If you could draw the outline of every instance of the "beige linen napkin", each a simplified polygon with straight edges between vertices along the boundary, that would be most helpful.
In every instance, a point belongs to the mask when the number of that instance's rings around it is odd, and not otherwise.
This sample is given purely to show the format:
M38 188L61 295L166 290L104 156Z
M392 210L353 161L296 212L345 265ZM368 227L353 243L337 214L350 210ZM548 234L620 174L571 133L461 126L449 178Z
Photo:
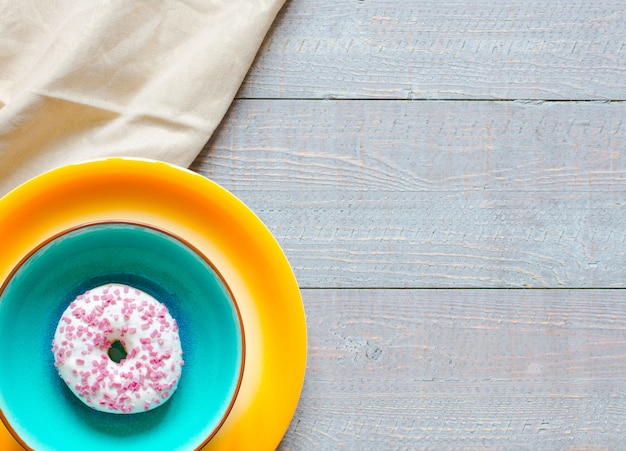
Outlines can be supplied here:
M237 91L267 31L285 0L0 0L0 196L30 178L55 167L85 160L110 156L128 156L152 158L184 166L190 165L221 120Z

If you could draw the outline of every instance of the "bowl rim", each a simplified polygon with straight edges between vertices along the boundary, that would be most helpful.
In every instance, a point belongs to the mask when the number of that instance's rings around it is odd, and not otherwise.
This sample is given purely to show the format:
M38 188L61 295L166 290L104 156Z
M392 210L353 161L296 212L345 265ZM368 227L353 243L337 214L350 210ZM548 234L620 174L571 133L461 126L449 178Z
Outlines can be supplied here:
M122 225L143 227L163 234L178 241L200 257L216 274L227 291L235 311L240 330L241 346L241 360L235 389L228 405L218 423L204 440L193 451L197 451L205 447L221 428L233 409L241 387L244 373L246 358L246 346L245 331L241 313L235 296L225 278L213 262L201 251L189 241L181 236L162 227L140 221L120 219L86 221L55 233L42 241L34 247L16 263L0 286L0 297L2 296L12 279L25 263L35 254L44 247L59 238L76 231L102 225ZM27 450L34 450L22 438L13 427L0 407L0 419L10 433L20 445Z

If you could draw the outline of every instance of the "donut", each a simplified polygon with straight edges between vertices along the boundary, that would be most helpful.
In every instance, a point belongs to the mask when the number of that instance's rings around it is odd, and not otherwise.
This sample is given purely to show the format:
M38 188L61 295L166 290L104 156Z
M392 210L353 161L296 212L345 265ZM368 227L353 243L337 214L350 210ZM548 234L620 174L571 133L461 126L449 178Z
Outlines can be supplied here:
M176 321L171 316L167 307L148 294L131 286L112 283L94 288L78 296L66 309L59 320L52 344L54 363L59 375L75 395L88 406L98 411L121 414L128 414L148 411L165 403L177 388L183 367L182 349Z

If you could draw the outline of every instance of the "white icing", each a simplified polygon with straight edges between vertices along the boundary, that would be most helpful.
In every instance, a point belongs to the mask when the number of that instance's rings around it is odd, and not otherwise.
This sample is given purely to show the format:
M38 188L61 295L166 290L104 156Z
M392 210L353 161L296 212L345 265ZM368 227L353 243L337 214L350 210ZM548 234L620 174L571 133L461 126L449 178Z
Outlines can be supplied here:
M60 376L79 399L96 410L113 413L134 413L150 410L166 402L177 388L183 364L182 350L176 322L169 313L166 307L151 296L135 288L119 284L108 284L90 290L76 298L64 312L58 324L52 346L56 366ZM108 352L112 342L120 340L127 353L126 358L117 363L109 357Z

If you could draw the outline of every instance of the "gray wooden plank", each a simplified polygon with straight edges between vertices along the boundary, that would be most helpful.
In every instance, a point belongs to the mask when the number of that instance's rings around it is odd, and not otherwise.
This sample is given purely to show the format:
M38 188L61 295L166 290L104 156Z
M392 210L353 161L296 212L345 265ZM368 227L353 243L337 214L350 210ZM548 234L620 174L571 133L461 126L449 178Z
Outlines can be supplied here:
M392 448L487 449L623 449L626 444L626 431L623 420L626 413L626 305L623 290L302 290L309 324L309 354L307 374L299 406L280 449L388 449Z
M567 102L563 103L477 102L323 101L241 101L236 102L218 131L191 168L223 185L250 206L264 221L285 250L302 287L626 287L626 141L624 131L626 103Z
M267 38L240 92L242 98L381 98L428 99L623 99L626 91L626 20L623 0L524 1L479 0L470 2L457 0L388 0L366 1L342 0L295 0L287 2Z

